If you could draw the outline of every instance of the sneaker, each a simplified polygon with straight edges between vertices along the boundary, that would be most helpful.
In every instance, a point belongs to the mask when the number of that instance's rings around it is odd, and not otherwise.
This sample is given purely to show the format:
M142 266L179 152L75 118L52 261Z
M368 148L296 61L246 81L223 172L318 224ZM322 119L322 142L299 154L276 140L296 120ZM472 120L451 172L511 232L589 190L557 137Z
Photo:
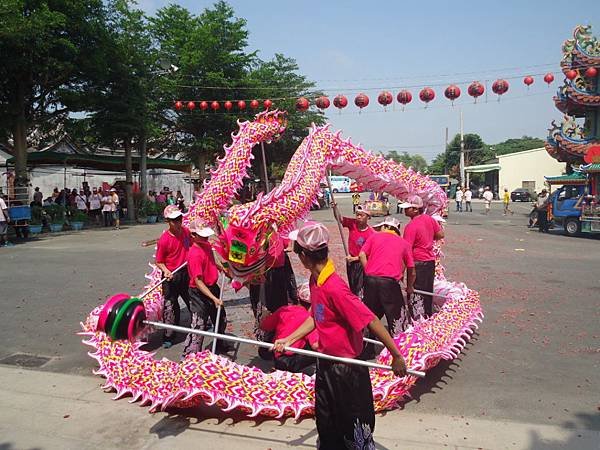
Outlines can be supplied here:
M172 347L173 345L173 343L169 340L165 340L163 343L163 347L164 349L168 349Z

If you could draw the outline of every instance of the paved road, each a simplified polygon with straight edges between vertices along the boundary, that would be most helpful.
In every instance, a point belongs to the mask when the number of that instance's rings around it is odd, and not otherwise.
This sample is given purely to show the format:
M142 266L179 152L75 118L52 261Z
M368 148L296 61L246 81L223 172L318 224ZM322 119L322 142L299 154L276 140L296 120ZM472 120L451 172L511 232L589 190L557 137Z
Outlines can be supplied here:
M482 205L476 202L473 213L451 213L447 225L446 265L448 278L461 281L480 292L486 318L478 333L458 360L438 366L414 389L414 399L404 405L404 410L391 413L400 419L405 412L425 417L441 415L454 417L463 424L473 420L509 421L559 427L567 432L555 446L577 443L579 429L600 430L600 319L598 273L600 265L600 240L591 238L568 238L557 233L541 234L526 228L527 204L514 205L515 215L503 217L500 204L495 204L490 216L482 215ZM49 361L34 370L76 375L90 375L94 365L76 334L79 323L92 308L116 292L140 292L146 265L154 250L140 247L140 242L158 236L163 224L130 227L120 230L95 230L46 237L13 247L0 249L0 274L4 310L0 318L0 359L9 364L15 360L36 366L36 361L13 356L19 354L47 357ZM248 308L242 292L234 302L232 293L227 291L235 333L247 333L251 324ZM314 217L327 223L332 231L336 229L329 210L313 212ZM240 362L257 362L252 349L244 349L238 356ZM334 232L332 245L337 261L342 259L342 245ZM349 214L351 202L347 196L337 199L343 211ZM174 346L166 355L176 359L181 348ZM299 279L306 275L296 267Z

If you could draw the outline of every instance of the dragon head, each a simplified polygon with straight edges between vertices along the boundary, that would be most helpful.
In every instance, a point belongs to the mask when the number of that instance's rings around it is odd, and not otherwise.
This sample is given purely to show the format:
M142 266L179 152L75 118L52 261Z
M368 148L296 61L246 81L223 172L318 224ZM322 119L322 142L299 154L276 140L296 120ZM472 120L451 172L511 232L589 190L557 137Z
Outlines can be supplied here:
M222 216L219 222L219 231L218 240L215 244L215 248L223 260L227 262L232 279L239 286L263 281L265 272L271 267L278 254L283 251L278 234L272 226L256 224L251 228L230 223L226 217Z

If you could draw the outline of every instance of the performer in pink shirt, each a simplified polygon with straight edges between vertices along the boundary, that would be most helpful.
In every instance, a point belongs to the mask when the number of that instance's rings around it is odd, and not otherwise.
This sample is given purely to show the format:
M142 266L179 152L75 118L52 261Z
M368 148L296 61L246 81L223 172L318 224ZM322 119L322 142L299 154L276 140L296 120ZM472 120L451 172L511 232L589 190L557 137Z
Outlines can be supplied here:
M328 257L328 231L322 224L311 222L290 233L290 239L294 240L294 249L303 265L311 273L310 282L311 316L289 336L275 341L274 350L281 352L285 346L290 346L316 329L318 333L318 351L329 355L355 358L361 353L363 346L363 331L366 326L382 341L392 355L392 367L396 375L402 376L406 374L405 362L394 342L381 323L350 289L346 283L336 272L333 263ZM315 383L315 412L320 448L327 449L356 448L374 448L373 435L375 420L370 376L367 367L318 359Z
M404 298L399 282L404 279L405 270L407 274L406 286L408 295L412 294L415 272L412 253L409 246L400 236L400 223L396 218L389 217L375 227L382 229L370 237L364 245L360 253L360 259L365 271L364 298L365 303L379 319L385 314L390 334L394 334L394 324L400 318L402 310L405 306ZM365 356L368 360L372 355L372 346L366 346L370 349Z
M435 269L435 256L433 250L434 241L444 238L444 232L439 223L434 218L427 214L423 214L423 200L417 196L413 196L399 206L404 209L405 215L411 219L404 229L403 238L411 248L415 263L416 279L414 286L415 289L432 292L434 283ZM427 295L413 294L409 300L412 304L413 319L422 316L427 318L432 315L432 297Z
M367 240L375 231L369 226L368 221L371 217L370 213L359 204L355 206L355 218L347 217L339 217L336 213L336 219L341 223L344 228L348 228L349 232L348 241L348 250L349 254L346 258L346 266L349 285L352 292L358 296L362 296L364 280L364 271L359 259L359 255L362 247ZM337 213L337 207L333 211Z
M190 232L182 223L183 213L175 205L169 205L164 210L163 215L168 224L169 228L163 232L157 243L156 264L166 279L162 285L164 300L163 321L168 324L179 325L180 317L180 308L178 298L181 296L189 310L190 302L188 290L189 279L187 270L183 269L175 273L171 272L186 262L188 250L191 244ZM171 331L165 331L163 347L168 348L172 346L175 333Z

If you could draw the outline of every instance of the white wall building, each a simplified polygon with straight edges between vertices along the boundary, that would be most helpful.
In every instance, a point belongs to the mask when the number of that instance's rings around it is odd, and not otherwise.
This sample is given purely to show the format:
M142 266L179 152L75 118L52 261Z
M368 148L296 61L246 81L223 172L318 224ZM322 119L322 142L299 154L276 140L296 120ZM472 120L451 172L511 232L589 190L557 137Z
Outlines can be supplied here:
M540 148L502 155L498 155L498 163L500 167L499 174L499 188L501 193L506 188L510 192L517 188L526 188L532 191L540 192L545 186L545 181L544 176L557 176L565 173L565 164L559 162L548 154L545 148Z

